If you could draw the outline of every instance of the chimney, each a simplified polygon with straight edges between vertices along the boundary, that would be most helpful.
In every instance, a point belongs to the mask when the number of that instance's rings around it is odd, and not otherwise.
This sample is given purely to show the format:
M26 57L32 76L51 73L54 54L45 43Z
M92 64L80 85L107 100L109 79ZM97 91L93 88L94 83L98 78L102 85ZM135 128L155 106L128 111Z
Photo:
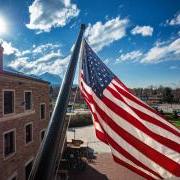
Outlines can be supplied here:
M3 55L4 47L3 49L2 44L0 44L0 72L4 71L3 70Z

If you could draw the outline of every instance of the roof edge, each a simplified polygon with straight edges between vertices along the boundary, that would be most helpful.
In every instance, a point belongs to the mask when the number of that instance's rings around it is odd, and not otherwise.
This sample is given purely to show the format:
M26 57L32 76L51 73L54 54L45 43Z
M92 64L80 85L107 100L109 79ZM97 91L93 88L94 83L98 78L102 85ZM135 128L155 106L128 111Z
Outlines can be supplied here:
M0 74L4 74L14 76L21 78L23 78L27 79L32 80L43 83L50 84L50 83L51 82L47 81L33 77L29 76L25 74L15 73L16 72L11 72L4 70L0 72Z

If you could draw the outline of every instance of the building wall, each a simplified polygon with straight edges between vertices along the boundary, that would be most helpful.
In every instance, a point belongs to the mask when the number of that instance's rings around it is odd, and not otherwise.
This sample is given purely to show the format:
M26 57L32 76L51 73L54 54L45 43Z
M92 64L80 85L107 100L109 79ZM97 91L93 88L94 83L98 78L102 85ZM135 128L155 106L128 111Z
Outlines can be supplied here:
M0 74L0 180L6 180L10 177L15 173L17 173L17 180L25 180L25 164L30 160L34 159L36 155L38 149L41 142L40 135L40 131L46 128L48 124L49 118L49 89L48 84L28 79L11 76L3 74ZM16 151L14 155L5 159L3 153L3 133L10 130L15 128L16 134ZM3 116L3 89L10 89L15 90L15 113L10 115ZM33 125L33 142L29 144L25 145L25 125L31 121ZM24 91L32 91L32 110L24 111ZM46 116L45 120L40 120L40 103L46 103Z
M75 87L71 89L71 92L69 101L70 103L74 103L74 99L75 99L75 103L85 103L85 102L80 92L80 91L79 87ZM76 95L76 99L75 97Z

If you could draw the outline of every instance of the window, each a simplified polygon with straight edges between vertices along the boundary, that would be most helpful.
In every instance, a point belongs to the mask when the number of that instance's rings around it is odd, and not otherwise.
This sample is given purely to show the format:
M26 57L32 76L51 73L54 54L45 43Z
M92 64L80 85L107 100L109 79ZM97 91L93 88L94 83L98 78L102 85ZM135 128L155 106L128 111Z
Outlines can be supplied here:
M43 139L45 134L45 130L42 130L40 135L41 139L42 142Z
M28 180L33 164L33 161L30 161L25 167L25 179Z
M4 134L4 156L6 157L15 152L15 131L13 130Z
M5 92L4 90L4 114L7 114L14 113L14 91L10 90L6 90Z
M45 104L41 104L40 107L40 119L45 119Z
M25 92L25 96L24 94L25 100L25 110L29 110L32 109L32 93L30 92Z
M52 111L50 111L50 119L52 115Z
M27 124L25 127L25 139L26 137L25 141L26 139L26 144L32 141L32 124Z

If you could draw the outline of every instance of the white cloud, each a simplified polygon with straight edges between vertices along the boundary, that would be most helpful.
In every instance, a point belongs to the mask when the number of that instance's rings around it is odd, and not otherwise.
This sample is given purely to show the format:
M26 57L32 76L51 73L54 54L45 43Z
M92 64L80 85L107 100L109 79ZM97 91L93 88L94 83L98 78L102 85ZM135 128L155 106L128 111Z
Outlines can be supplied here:
M180 14L176 14L173 19L169 20L166 21L166 23L172 26L176 25L180 25Z
M141 51L137 50L138 51L133 51L123 54L121 54L119 58L116 59L116 63L124 61L127 61L132 60L130 61L135 60L137 60L141 58L143 54Z
M48 51L60 49L61 45L62 44L58 44L46 43L48 44L43 44L36 47L36 46L33 48L32 53L36 55L37 54L42 54Z
M165 61L180 60L180 38L177 38L177 39L169 41L157 42L154 45L154 46L145 52L138 50L130 51L132 52L123 53L120 50L120 56L117 58L115 63L123 62L126 61L130 61L144 63L157 63ZM173 67L169 68L171 69L175 68Z
M2 46L4 49L4 54L7 55L15 54L18 55L20 54L20 52L17 48L13 47L11 42L6 42L8 41L1 40L2 42Z
M179 69L179 67L177 66L170 66L169 69L172 70Z
M106 58L103 62L107 65L110 63L110 59L108 58Z
M29 54L24 53L24 56L16 56L16 58L12 61L10 62L9 66L17 70L25 73L38 75L43 73L46 72L47 72L60 75L61 74L63 74L67 67L69 60L69 56L64 57L60 49L60 45L47 43L39 46L33 46L30 51L31 51L31 56L29 56ZM28 50L26 50L22 52L26 52Z
M116 18L106 21L104 24L101 22L100 21L95 23L94 25L89 24L86 30L85 35L86 36L88 41L93 48L94 50L99 51L103 49L104 47L109 45L115 41L116 41L122 38L126 35L126 28L128 24L128 19L120 19L120 17L116 17Z
M157 63L162 61L171 60L180 60L180 38L177 39L167 44L161 43L164 45L158 46L157 44L153 47L146 53L144 54L144 58L140 61L143 63Z
M29 24L26 24L26 25L29 29L38 30L38 33L43 32L48 32L50 31L52 27L62 27L66 25L71 19L77 16L78 16L80 10L77 8L76 4L72 4L71 1L72 0L34 0L34 1L30 7L29 5L30 20Z
M23 57L19 58L13 61L9 64L9 66L17 70L21 69L27 66L29 58L27 57Z
M60 51L56 51L58 52L52 52L44 55L35 61L37 65L38 64L46 62L49 62L57 59L61 57L61 55Z
M50 72L50 73L62 75L66 69L69 61L69 54L68 56L64 56L61 51L62 44L54 44L50 43L42 44L38 46L34 45L31 48L23 50L22 51L13 46L11 42L3 41L5 40L0 39L1 42L4 49L4 53L6 57L10 56L11 58L11 62L7 65L18 71L25 73L38 75L43 73L46 72Z
M75 43L73 43L72 48L71 46L70 52L73 52L75 45Z
M153 32L153 28L150 26L136 26L135 28L131 30L131 32L133 35L140 34L143 36L152 36Z
M30 61L29 58L18 58L13 61L9 64L9 66L19 71L28 73L29 74L33 74L38 75L47 72L60 75L61 74L62 74L67 67L67 65L69 61L69 56L65 57L66 58L61 58L56 55L58 54L51 54L50 56L46 55L45 56L40 58L40 59L34 61Z
M11 42L8 42L4 40L0 39L1 43L2 41L2 46L4 49L4 53L3 51L4 55L14 55L16 57L22 57L23 56L31 53L31 51L29 50L20 51L19 49L13 46Z
M25 50L23 51L18 55L20 56L24 56L31 53L31 51L29 50Z

